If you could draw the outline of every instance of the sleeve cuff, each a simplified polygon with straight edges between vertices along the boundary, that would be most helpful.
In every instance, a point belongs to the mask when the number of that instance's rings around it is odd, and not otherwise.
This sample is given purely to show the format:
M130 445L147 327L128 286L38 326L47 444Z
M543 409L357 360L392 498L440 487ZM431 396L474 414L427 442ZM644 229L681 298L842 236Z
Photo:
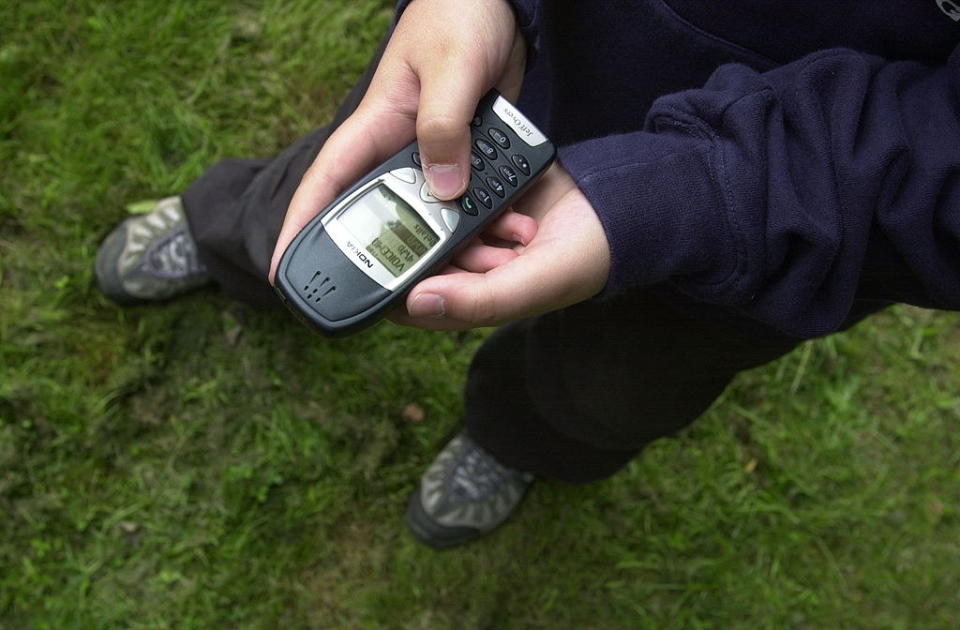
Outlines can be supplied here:
M611 251L611 271L604 294L616 293L633 287L672 282L681 289L707 299L726 293L736 278L737 258L726 216L722 189L717 183L712 142L696 137L637 132L589 140L561 148L559 158L591 203L604 228Z

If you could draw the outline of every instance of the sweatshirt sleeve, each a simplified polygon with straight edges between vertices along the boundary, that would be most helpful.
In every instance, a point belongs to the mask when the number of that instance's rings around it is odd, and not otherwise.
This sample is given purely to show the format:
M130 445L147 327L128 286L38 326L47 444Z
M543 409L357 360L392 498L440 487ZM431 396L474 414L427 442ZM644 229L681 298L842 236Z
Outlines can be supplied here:
M596 210L609 239L612 257L607 294L637 286L668 283L698 300L734 307L747 315L795 336L812 337L832 332L842 324L855 299L897 301L938 308L960 309L960 46L943 67L931 67L912 62L891 62L845 49L825 50L763 74L737 64L719 68L704 87L659 98L648 113L642 131L590 140L560 149L560 157Z

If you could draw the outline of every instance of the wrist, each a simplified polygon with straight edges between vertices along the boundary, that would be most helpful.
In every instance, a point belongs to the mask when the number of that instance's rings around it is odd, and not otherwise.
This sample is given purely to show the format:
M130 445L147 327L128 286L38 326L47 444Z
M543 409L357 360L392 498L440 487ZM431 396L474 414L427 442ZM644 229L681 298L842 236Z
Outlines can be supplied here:
M605 293L670 281L705 297L727 291L735 276L737 256L730 233L721 189L717 186L711 144L703 140L691 137L664 138L650 133L637 132L591 140L560 149L560 159L595 210L610 247L610 273Z

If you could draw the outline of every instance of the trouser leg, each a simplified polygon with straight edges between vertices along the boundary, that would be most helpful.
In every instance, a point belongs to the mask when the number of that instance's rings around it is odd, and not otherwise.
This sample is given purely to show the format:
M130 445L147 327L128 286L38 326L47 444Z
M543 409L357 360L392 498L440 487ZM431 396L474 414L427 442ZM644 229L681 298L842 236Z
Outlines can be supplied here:
M550 477L577 482L604 478L619 469L651 441L682 429L708 408L737 372L769 362L791 350L798 341L773 335L752 336L726 325L687 316L648 292L636 292L605 300L596 300L506 326L492 335L474 358L466 388L466 418L469 435L505 464ZM367 88L388 39L388 33L367 70L338 111L332 124L305 136L275 158L259 160L225 160L212 167L183 193L184 206L201 258L220 287L237 298L262 306L281 306L266 280L273 249L290 201L302 177L333 130L355 110Z
M339 108L332 123L301 138L276 157L269 159L226 159L210 168L183 192L184 208L201 260L206 266L215 282L226 292L239 299L258 306L279 307L281 303L266 280L272 255L290 201L304 174L329 136L356 108L366 91L389 37L389 32L379 47L365 73Z
M766 363L790 351L800 341L777 335L749 335L725 325L693 318L670 306L649 292L641 291L605 300L590 301L553 313L513 323L496 331L477 353L469 373L465 397L467 430L471 437L505 465L557 479L578 483L613 475L651 441L683 429L708 408L737 372Z

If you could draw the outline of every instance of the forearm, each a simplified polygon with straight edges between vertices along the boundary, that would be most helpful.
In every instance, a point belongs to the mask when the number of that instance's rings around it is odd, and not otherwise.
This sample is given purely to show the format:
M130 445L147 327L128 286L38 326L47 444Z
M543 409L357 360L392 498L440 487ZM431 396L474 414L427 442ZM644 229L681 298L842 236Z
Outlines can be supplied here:
M704 87L659 99L649 113L643 131L593 140L560 150L561 159L597 210L611 244L612 268L607 292L666 281L701 300L737 306L753 317L801 337L816 336L837 329L856 297L897 300L945 308L960 308L960 141L960 53L955 51L949 64L936 69L909 62L888 63L847 50L822 52L764 74L739 66L724 66Z

